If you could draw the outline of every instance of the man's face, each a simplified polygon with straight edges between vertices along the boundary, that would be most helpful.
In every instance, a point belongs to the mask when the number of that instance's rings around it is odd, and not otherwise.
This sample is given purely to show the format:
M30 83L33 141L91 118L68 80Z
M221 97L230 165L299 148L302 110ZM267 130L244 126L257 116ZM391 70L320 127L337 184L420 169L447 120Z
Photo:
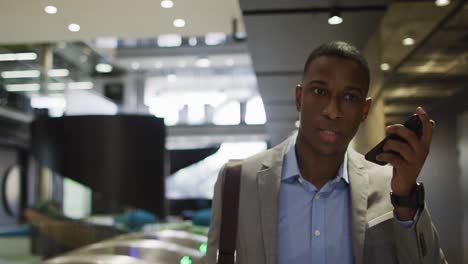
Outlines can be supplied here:
M297 109L300 113L300 123L299 134L314 152L323 155L338 155L344 153L350 141L354 136L360 124L367 116L371 103L371 98L366 99L368 85L368 81L365 72L354 62L350 60L331 56L321 56L312 61L304 75L303 85L296 87L296 105Z

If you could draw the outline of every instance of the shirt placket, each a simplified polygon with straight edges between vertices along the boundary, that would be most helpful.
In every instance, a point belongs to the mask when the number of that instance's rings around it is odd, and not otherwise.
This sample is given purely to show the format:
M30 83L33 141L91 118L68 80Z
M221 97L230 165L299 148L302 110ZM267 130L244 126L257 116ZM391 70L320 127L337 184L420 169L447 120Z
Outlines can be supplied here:
M312 255L313 263L325 264L325 229L326 231L325 224L325 198L323 192L316 192L312 200L312 232L311 237L312 243Z

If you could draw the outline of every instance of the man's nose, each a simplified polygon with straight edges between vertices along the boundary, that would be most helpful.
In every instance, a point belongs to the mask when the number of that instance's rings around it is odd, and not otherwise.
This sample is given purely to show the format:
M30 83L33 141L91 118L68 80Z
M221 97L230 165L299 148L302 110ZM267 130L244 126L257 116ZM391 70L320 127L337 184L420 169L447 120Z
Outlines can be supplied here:
M330 119L336 119L342 116L342 113L340 108L339 99L335 96L331 96L323 109L322 114Z

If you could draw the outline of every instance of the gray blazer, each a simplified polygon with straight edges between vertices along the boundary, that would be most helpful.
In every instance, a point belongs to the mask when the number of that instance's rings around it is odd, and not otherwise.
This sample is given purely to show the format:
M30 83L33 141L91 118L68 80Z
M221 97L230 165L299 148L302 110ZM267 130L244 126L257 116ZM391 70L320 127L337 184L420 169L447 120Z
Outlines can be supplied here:
M390 201L390 182L392 175L392 168L388 166L382 167L366 161L361 155L349 147L348 152L348 170L350 182L350 191L352 238L353 251L356 264L365 263L377 263L381 264L392 263L425 263L447 263L439 244L438 235L427 210L422 211L416 224L409 228L402 227L393 217L393 207ZM242 163L242 168L237 239L236 262L242 264L277 264L277 221L278 197L284 152L289 144L296 136L292 136L282 143L273 148L246 159ZM222 184L224 180L224 167L220 172L215 187L212 209L212 215L208 241L207 264L216 264L221 218L221 200Z

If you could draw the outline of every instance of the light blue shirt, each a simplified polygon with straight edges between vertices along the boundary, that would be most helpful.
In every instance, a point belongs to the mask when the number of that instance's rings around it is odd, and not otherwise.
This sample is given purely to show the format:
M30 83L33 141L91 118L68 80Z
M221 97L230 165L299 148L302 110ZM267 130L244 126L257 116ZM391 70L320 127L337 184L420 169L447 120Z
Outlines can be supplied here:
M295 144L291 144L284 157L279 196L278 227L278 264L349 264L354 263L353 257L349 207L349 184L346 154L337 176L325 184L318 192L316 187L301 176L298 166L295 150Z

